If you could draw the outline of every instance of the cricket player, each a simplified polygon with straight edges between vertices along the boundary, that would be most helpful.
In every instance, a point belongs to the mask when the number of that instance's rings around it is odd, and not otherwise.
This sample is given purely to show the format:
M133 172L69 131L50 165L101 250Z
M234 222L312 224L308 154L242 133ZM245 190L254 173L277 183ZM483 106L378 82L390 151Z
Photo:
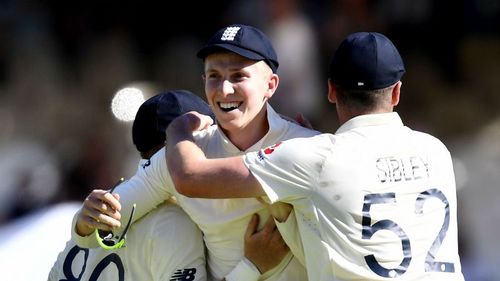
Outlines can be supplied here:
M401 56L391 41L381 33L361 32L349 35L339 46L330 64L330 77L328 81L328 100L335 104L341 126L335 133L281 142L244 156L221 159L207 159L194 142L191 131L206 127L212 121L192 112L172 122L168 129L167 162L172 178L178 191L187 197L212 198L235 198L267 195L272 202L285 202L294 206L287 220L294 219L297 226L294 232L282 232L283 237L298 258L305 261L309 280L464 280L458 253L456 188L451 156L444 144L434 136L407 128L393 108L399 103L402 76L405 70Z
M283 118L275 112L268 102L278 87L279 77L276 73L278 66L277 56L267 36L255 27L237 24L218 30L197 55L204 60L204 72L203 77L207 99L216 117L218 123L195 135L196 143L211 158L242 155L246 152L255 151L282 140L316 135L320 132L302 127ZM72 234L80 246L95 247L95 240L91 234L95 228L104 230L123 229L133 203L137 205L135 218L141 217L170 196L175 196L179 204L203 232L203 236L207 251L207 266L210 279L243 280L256 275L261 280L280 280L284 281L307 280L305 268L290 252L282 259L276 259L279 263L272 269L249 261L241 263L245 260L244 241L245 229L255 212L262 218L267 218L269 214L268 207L274 212L286 210L286 205L266 206L255 198L225 199L206 200L188 198L177 193L169 174L165 159L165 151L161 150L151 157L150 165L142 169L125 183L117 187L116 193L120 194L120 201L109 198L97 198L115 209L121 209L120 216L103 208L85 203L80 213L76 216ZM287 228L287 222L277 224L277 228ZM227 277L233 268L240 273Z
M74 240L67 241L66 247L60 254L50 273L48 280L195 280L207 281L204 247L202 233L182 209L171 201L163 203L157 208L129 226L126 236L126 246L114 246L124 240L115 240L99 238L104 247L86 248L77 246ZM165 145L165 128L172 119L187 111L198 110L212 115L210 108L201 98L190 92L181 90L162 93L151 98L142 104L138 111L132 127L132 139L142 157L137 170L145 169L150 163L148 158ZM279 261L286 253L286 246L275 229L273 220L268 221L264 227L265 232L255 232L259 217L253 217L245 234L247 256L253 263L262 264L273 258ZM106 196L112 196L107 190L94 191ZM272 260L271 267L277 263ZM232 274L239 274L237 269ZM124 233L116 233L120 237Z

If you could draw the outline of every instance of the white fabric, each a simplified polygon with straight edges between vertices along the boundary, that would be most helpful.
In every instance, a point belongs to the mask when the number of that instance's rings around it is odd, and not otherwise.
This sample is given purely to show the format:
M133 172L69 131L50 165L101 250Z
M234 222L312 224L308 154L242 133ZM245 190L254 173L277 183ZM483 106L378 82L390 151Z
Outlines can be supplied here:
M261 275L259 270L258 269L252 262L245 258L244 257L232 271L230 274L225 277L225 281L257 281L260 276Z
M204 233L204 239L207 250L207 261L209 273L216 281L224 278L239 262L243 258L244 234L252 215L257 212L260 216L260 227L264 224L269 215L264 206L255 199L195 199L185 197L177 193L168 172L165 157L165 150L161 149L151 159L150 165L146 166L130 179L116 188L115 192L120 195L122 222L127 221L133 203L137 204L136 214L135 218L141 217L171 195L175 196L179 204ZM316 135L318 132L301 127L296 124L283 119L268 105L268 119L270 130L261 140L245 151L241 151L233 145L216 125L196 136L196 141L206 154L208 158L216 158L240 155L246 152L255 151L279 141L299 137ZM305 276L305 269L297 262L291 262L292 257L290 253L279 266L263 275L260 280L281 280L285 281L304 280ZM73 235L78 243L92 238L81 238L72 230Z
M246 155L245 163L260 182L272 202L280 201L292 204L303 247L306 263L310 280L387 280L396 276L393 280L463 280L458 252L457 239L456 191L453 168L449 151L439 140L429 135L406 128L396 113L363 115L352 119L339 128L335 135L324 134L310 138L301 138L282 143L273 150L264 150ZM425 272L426 259L430 262L448 262L438 270L449 268L453 264L454 272ZM411 249L406 249L408 265L404 261L402 241L409 242ZM285 240L293 240L294 232L288 233L282 232ZM442 239L442 244L432 246L437 238ZM369 261L369 255L374 255L375 261Z
M101 248L80 248L72 241L67 242L66 247L60 254L49 275L49 281L70 280L154 280L160 281L167 280L198 280L203 281L207 280L203 242L201 232L197 227L179 207L170 203L165 203L131 226L127 234L125 247L114 250L105 250ZM96 277L100 278L91 279L91 276Z

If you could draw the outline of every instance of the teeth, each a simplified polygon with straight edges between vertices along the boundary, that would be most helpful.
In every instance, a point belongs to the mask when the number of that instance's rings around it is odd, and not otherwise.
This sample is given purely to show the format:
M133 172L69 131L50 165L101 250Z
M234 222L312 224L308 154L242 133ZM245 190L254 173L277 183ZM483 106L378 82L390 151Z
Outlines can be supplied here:
M238 102L221 102L220 105L220 107L224 109L236 108L240 105L239 104Z

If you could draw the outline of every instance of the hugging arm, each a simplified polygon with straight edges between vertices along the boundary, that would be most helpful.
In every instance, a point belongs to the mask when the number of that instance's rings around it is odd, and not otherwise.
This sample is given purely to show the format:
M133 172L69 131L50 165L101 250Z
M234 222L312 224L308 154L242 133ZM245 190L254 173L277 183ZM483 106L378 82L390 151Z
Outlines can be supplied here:
M257 197L265 195L265 194L259 183L244 164L242 157L235 157L216 159L207 159L203 151L195 144L192 136L193 132L205 128L210 125L211 121L208 117L194 112L190 112L174 120L169 126L167 130L167 137L168 135L166 154L168 168L173 181L178 192L188 197L207 198L236 198Z

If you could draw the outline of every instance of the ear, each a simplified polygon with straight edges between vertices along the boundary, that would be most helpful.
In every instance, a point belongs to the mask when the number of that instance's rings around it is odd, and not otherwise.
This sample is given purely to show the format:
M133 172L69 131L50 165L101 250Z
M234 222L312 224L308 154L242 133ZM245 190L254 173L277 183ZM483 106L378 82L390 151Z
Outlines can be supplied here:
M392 90L392 98L391 102L392 106L394 106L398 105L400 98L400 91L402 84L401 80L400 82L399 80L395 85Z
M329 102L335 104L337 99L337 93L336 88L332 80L329 77L328 82L328 98Z
M265 95L266 98L269 99L271 98L277 89L277 88L279 84L279 77L277 74L273 73L272 73L267 83L268 87L268 88Z

